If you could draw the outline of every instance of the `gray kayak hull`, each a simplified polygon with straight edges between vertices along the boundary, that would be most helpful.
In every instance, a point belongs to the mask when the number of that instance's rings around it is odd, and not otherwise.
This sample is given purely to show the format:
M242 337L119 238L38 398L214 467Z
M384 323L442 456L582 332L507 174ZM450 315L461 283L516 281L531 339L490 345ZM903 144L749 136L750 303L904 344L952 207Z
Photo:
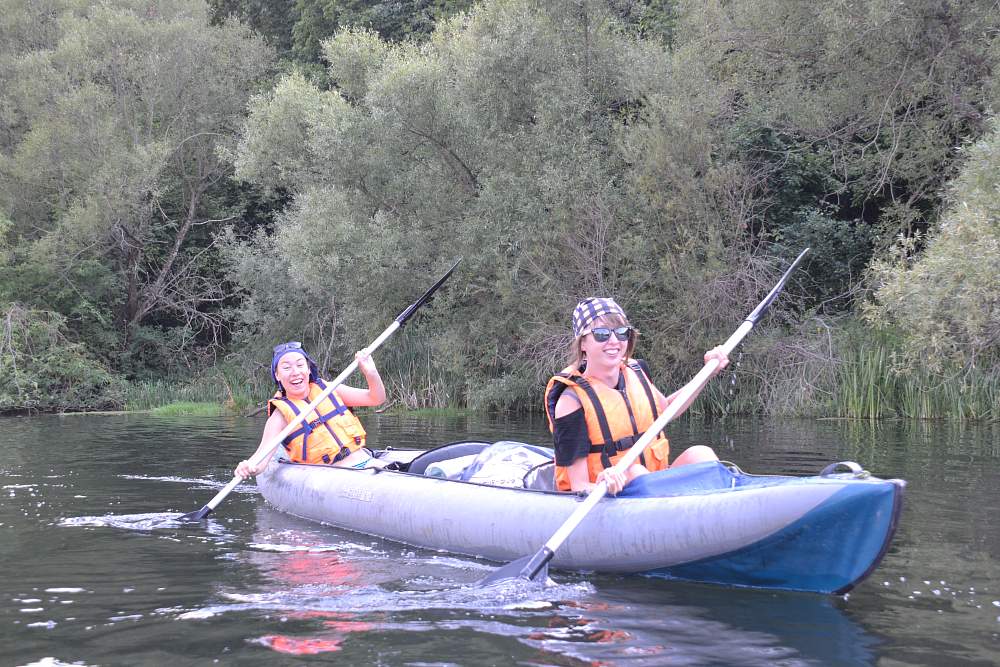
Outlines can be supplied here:
M835 593L845 592L870 573L884 555L898 520L904 482L849 474L798 478L752 476L736 471L729 488L699 489L679 495L603 498L557 551L550 565L555 569L645 575L731 585ZM427 549L473 556L503 563L535 553L567 519L583 498L572 494L497 487L388 470L362 470L274 462L256 481L264 498L277 509L299 517Z

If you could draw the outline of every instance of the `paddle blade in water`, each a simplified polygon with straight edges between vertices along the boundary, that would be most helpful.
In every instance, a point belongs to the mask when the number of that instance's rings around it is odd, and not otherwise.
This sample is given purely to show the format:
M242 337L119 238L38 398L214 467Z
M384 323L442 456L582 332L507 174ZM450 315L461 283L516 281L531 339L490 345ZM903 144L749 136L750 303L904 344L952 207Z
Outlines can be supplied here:
M199 510L182 515L179 519L180 521L191 522L196 522L204 520L213 511L207 504Z
M492 585L504 580L520 578L530 581L541 581L544 585L548 580L548 563L555 553L544 547L531 557L527 556L511 562L479 581L479 585Z

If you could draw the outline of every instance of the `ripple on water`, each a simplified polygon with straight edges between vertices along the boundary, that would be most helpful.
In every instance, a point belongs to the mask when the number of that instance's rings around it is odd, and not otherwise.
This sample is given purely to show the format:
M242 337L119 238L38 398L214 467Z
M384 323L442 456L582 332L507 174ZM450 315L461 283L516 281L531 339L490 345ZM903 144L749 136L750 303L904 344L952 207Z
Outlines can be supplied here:
M375 550L372 547L364 545L346 543L334 544L308 545L295 545L262 543L254 542L247 544L248 548L260 551L282 553L300 552L307 553L340 552L366 551L371 552Z
M196 489L220 489L229 483L229 479L224 482L206 478L196 478L173 476L157 476L126 474L117 476L121 479L178 483L190 485ZM260 494L255 484L241 483L234 488L231 492L246 494Z
M95 516L65 517L58 520L55 525L66 527L106 527L145 532L162 529L185 529L192 528L198 531L203 531L211 535L222 535L225 531L221 524L211 519L198 522L182 521L183 514L174 512L161 513L142 513L122 515L111 514Z
M44 589L44 592L51 593L81 593L86 592L86 589L77 587L52 587Z
M548 609L557 603L581 599L594 594L595 587L587 582L543 585L525 580L512 579L488 586L472 584L421 590L392 590L376 585L357 587L332 585L317 583L287 589L257 593L224 593L223 597L232 600L232 604L218 604L185 611L176 616L181 620L200 620L232 612L263 611L269 612L284 611L342 613L400 612L431 609L483 611Z

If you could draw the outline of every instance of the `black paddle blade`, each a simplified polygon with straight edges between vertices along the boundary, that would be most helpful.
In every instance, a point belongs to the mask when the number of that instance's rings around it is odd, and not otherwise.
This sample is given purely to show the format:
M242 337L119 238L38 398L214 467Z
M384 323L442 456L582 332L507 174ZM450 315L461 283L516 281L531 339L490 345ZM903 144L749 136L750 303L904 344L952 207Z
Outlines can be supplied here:
M760 320L781 291L791 275L803 259L811 249L807 247L799 254L795 260L789 267L778 282L764 299L745 320L752 324L756 324Z
M179 521L190 522L198 522L203 520L212 512L211 508L206 505L199 510L185 514L179 517Z
M453 264L449 270L416 301L405 309L396 319L396 320L402 327L410 317L422 306L429 301L432 296L451 275L462 260L462 257Z
M527 556L511 562L479 581L478 585L492 585L505 580L514 579L523 579L529 581L539 581L543 583L548 582L548 563L555 554L550 549L544 547L531 557Z

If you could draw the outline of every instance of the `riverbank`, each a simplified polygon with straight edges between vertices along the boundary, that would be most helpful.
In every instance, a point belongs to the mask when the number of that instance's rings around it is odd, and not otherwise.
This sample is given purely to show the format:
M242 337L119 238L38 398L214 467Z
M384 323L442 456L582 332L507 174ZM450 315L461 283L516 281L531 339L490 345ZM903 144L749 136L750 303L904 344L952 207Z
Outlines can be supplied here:
M248 411L239 408L235 405L224 403L181 401L141 410L99 411L64 413L59 414L102 415L127 414L152 414L162 416L175 416L186 415L209 416L236 415L252 417L265 412L266 406L262 405ZM421 408L411 409L401 404L395 404L382 409L373 410L376 413L391 416L406 415L431 418L440 417L468 417L477 411L465 408Z
M866 330L845 327L825 343L800 331L760 336L749 342L746 354L734 353L732 368L713 381L689 410L693 416L714 418L754 415L770 417L823 418L976 421L1000 421L1000 370L975 367L932 371L926 367L908 368L899 363L900 348L895 339ZM119 409L125 412L154 412L167 415L261 415L274 386L236 366L219 365L192 377L178 376L130 381L119 378L102 397L75 405L72 392L53 397L48 403L6 407L3 414L74 413L105 414ZM384 370L389 399L377 413L437 416L460 416L480 413L539 414L543 381L513 376L492 378L490 385L517 387L510 402L501 406L478 394L469 397L460 377L428 376L408 368L408 373L397 372L400 359L388 358ZM652 359L654 381L668 393L698 368L678 368ZM416 390L434 385L434 392ZM433 365L422 370L424 374L433 372Z

